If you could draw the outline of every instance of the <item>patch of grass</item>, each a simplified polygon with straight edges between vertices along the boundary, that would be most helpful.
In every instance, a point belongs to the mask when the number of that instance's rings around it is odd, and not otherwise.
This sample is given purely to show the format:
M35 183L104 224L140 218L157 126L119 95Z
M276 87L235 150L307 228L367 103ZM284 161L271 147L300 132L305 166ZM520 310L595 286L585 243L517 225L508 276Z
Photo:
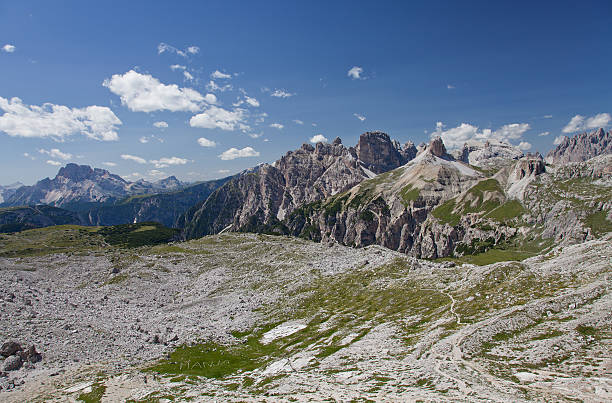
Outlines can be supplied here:
M577 332L584 336L590 336L597 337L598 335L598 330L595 328L591 326L583 325L578 325L575 329Z
M81 394L77 397L77 401L81 401L87 403L100 403L104 394L106 391L106 386L99 381L92 385L92 389L91 392Z
M7 257L42 256L55 253L88 253L101 250L107 247L102 237L96 233L99 227L88 227L73 225L60 225L28 230L12 234L4 234L0 239L0 257Z
M415 188L411 185L407 185L400 191L400 195L405 206L409 206L411 201L414 201L418 199L420 194L420 190L421 189Z
M104 237L105 241L112 245L129 248L166 243L173 239L178 233L179 230L168 228L158 223L152 222L145 222L134 224L125 224L102 228L97 231Z
M103 285L106 285L119 284L125 281L129 278L128 274L122 273L123 274L118 274L114 276L110 279L104 282Z
M455 208L456 199L450 199L433 209L431 213L433 216L442 222L455 226L460 222L461 215L453 212Z
M591 229L593 235L597 237L603 235L607 234L608 232L612 232L612 222L607 219L607 211L599 211L594 213L587 215L584 220L584 224Z
M492 210L484 216L500 222L505 222L512 219L519 217L524 214L525 210L521 203L516 200L509 200L502 205Z

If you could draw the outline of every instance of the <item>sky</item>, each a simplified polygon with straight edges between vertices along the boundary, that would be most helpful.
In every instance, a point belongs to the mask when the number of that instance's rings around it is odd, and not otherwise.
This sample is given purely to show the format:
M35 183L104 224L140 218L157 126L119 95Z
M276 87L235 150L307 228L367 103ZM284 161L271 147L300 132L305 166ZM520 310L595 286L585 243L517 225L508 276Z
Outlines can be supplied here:
M469 139L506 141L527 151L546 153L564 136L612 125L612 1L422 1L261 1L59 1L0 0L0 186L19 181L29 185L45 177L54 177L60 166L70 162L104 168L129 180L155 180L171 175L188 182L224 177L261 163L272 162L304 143L341 138L346 146L355 145L363 131L381 130L403 143L410 140L418 144L440 134L448 148L460 147Z

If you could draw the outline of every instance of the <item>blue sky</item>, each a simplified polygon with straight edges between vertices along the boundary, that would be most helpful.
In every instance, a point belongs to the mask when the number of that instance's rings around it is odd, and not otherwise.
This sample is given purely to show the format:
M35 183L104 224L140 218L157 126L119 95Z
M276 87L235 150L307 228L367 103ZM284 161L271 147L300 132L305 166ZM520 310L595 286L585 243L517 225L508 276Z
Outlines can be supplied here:
M339 135L346 145L354 145L362 131L381 129L397 140L419 143L438 132L448 145L460 146L468 138L505 140L531 151L548 152L557 137L610 124L612 109L612 3L608 1L541 2L439 1L420 2L324 1L293 2L171 1L58 1L0 1L0 185L20 181L30 184L43 177L56 175L58 165L73 162L106 168L129 179L153 179L174 174L181 179L191 181L221 177L260 163L273 161L319 134L330 140Z

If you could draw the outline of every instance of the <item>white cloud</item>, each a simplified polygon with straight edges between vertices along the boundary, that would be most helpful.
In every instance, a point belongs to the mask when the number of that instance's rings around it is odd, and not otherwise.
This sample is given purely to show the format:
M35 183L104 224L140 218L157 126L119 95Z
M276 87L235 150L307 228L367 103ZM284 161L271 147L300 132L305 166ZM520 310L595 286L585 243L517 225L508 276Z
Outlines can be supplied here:
M160 137L154 136L156 135L152 135L150 136L143 136L139 138L139 142L143 144L145 144L152 140L156 140L160 142L160 143L164 143L164 139Z
M111 79L107 79L103 82L103 86L107 87L113 93L119 96L122 104L127 106L131 111L148 112L166 110L173 111L188 111L195 112L201 109L205 99L198 91L190 88L180 88L175 84L166 85L162 83L157 79L147 74L142 74L131 70L122 75L118 74L113 75Z
M291 93L283 89L276 89L270 94L272 97L283 98L287 98L291 97L295 95L294 93Z
M172 156L174 157L165 157L161 158L158 160L150 160L149 162L155 165L156 168L163 168L167 167L171 165L183 165L189 162L191 162L187 159L181 158Z
M32 160L36 160L36 157L33 156L26 152L22 154L24 155L23 156Z
M6 44L2 47L2 51L9 53L13 53L16 49L17 48L13 45L9 44Z
M455 85L447 84L447 89L452 90L450 89L454 89L457 87L453 86Z
M232 75L223 73L218 70L217 70L213 72L210 77L214 79L231 79Z
M158 121L153 123L153 126L157 128L168 128L168 123L164 121Z
M216 106L212 106L201 113L194 116L190 119L190 126L195 127L211 129L219 128L220 130L232 131L237 128L241 128L240 124L244 124L244 111L241 109L235 109L232 111Z
M260 105L259 101L257 99L250 97L246 95L245 96L245 102L251 106L255 107L259 107Z
M543 118L545 119L549 119L553 118L553 115L544 115Z
M51 160L47 160L46 163L53 166L61 166L62 164L62 163L57 161Z
M314 144L321 142L328 142L328 139L321 134L317 134L309 139L310 142Z
M113 162L104 162L101 164L109 167L115 167L117 164Z
M148 174L148 178L153 179L161 179L165 177L167 177L167 173L156 169L151 169L153 170L149 170Z
M230 172L230 170L226 169L221 169L217 171L218 173L222 174L226 174Z
M251 147L245 147L241 149L234 148L232 147L219 155L219 158L223 160L232 160L238 158L252 157L256 157L260 155L260 153L256 151Z
M519 123L507 124L494 131L490 129L483 129L481 132L478 127L467 123L463 123L456 127L445 130L445 125L441 122L437 122L435 131L430 134L432 138L437 136L441 137L446 147L450 149L462 147L467 140L478 140L482 141L491 140L496 140L508 143L512 140L519 140L525 132L530 129L530 125L526 123Z
M143 158L134 155L126 154L122 154L121 157L124 160L128 160L141 164L146 164L147 161Z
M185 79L189 81L191 81L195 78L194 77L190 72L186 71L184 71L183 74Z
M362 67L354 66L352 68L348 70L347 75L347 76L352 77L350 78L354 80L361 79L366 79L362 75L364 71Z
M206 87L208 91L215 92L217 91L224 92L233 88L231 84L227 84L222 86L217 85L213 80L210 80Z
M280 130L284 128L284 125L283 125L279 123L273 123L269 125L269 127L278 129Z
M189 52L191 54L197 54L200 49L196 46L191 46L184 50L181 50L171 45L161 42L158 46L158 54L161 54L165 52L174 53L178 55L183 57L187 57Z
M581 115L575 115L570 121L562 130L563 133L570 133L603 127L607 127L612 120L612 116L608 113L600 113L596 115L588 118Z
M72 154L68 153L65 153L56 148L54 149L47 150L43 149L39 149L39 153L48 155L52 158L57 159L68 160L72 158Z
M363 122L364 121L366 120L366 117L362 115L356 113L352 114L358 119Z
M293 122L299 125L303 125L305 123L302 120L296 119L294 120L293 121Z
M204 98L207 103L213 105L217 103L217 98L214 94L208 93L207 93Z
M531 143L525 141L521 141L518 146L519 149L523 151L527 151L527 150L531 149L532 146Z
M197 141L200 146L205 147L215 147L216 145L217 144L213 141L202 137L197 139Z
M560 135L555 138L553 142L554 145L560 145L567 137L568 136Z
M19 137L40 138L48 137L61 141L67 136L77 133L81 133L92 139L106 141L118 140L116 125L123 124L108 107L90 106L83 108L70 108L65 106L46 103L41 106L29 105L24 104L21 99L15 97L10 100L0 97L0 109L6 113L0 116L0 130L11 136Z
M186 66L178 64L174 64L170 66L171 70L175 71L180 70L186 70Z

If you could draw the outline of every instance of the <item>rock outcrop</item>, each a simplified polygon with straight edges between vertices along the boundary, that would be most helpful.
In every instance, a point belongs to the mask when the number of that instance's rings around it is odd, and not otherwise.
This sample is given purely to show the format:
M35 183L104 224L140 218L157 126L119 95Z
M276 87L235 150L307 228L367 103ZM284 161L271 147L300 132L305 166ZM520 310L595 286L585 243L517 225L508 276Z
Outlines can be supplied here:
M566 136L563 140L555 149L550 151L546 157L546 161L551 164L561 164L569 162L576 162L585 161L591 158L599 155L612 154L612 135L609 131L607 132L602 128L590 133L585 132L574 136L570 138Z

